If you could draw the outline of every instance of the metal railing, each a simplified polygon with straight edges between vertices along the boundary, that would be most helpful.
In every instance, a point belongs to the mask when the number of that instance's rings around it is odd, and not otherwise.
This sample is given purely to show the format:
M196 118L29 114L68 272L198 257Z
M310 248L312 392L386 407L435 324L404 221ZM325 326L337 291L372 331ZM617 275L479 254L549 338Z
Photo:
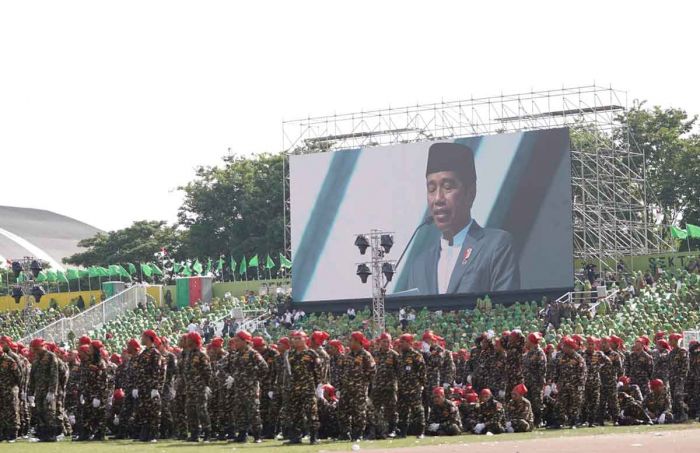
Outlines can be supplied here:
M47 341L52 341L58 343L67 342L69 338L69 333L73 332L76 337L88 333L93 330L116 318L127 310L133 310L141 303L145 304L147 300L146 285L134 285L96 305L70 318L64 318L54 322L36 331L21 340L27 344L33 338L41 337Z

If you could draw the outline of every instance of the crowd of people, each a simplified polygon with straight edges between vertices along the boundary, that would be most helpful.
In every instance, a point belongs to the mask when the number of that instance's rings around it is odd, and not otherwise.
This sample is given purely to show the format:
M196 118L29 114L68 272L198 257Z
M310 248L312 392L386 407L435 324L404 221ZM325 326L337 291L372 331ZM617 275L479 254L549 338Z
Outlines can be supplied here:
M302 315L280 310L255 336L231 321L216 330L204 317L221 318L237 303L233 299L215 300L204 309L199 306L176 310L148 303L76 339L60 345L35 337L27 346L0 331L0 439L12 442L31 435L42 442L70 438L76 441L131 438L145 442L167 439L245 442L279 438L296 445L307 435L313 444L322 439L352 440L410 436L502 433L577 426L653 424L683 422L700 414L700 346L694 341L684 346L680 331L698 325L700 275L686 273L676 277L664 276L625 295L607 313L579 310L560 316L556 327L548 313L558 308L546 301L503 306L481 299L473 310L450 312L405 309L387 316L387 330L372 340L367 311Z

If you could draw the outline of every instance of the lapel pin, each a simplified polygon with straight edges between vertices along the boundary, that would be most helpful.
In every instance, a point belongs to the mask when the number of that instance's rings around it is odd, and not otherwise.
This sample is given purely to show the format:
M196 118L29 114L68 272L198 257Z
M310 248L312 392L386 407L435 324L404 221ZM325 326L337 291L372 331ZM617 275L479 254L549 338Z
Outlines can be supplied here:
M472 250L472 248L469 248L465 250L464 256L462 261L462 265L465 265L467 262L471 254Z

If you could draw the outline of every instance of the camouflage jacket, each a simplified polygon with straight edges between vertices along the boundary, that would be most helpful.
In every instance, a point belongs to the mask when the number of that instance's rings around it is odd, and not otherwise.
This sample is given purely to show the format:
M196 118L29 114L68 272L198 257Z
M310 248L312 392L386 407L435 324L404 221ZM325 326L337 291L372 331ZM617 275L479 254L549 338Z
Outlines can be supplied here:
M108 382L107 365L104 359L92 357L86 362L86 366L81 374L80 389L80 393L88 404L93 399L97 399L105 403L108 397Z
M665 391L661 393L649 392L642 403L644 407L652 418L658 418L662 413L671 411L671 402L669 393Z
M604 361L600 369L601 386L616 386L618 378L623 375L623 368L621 359L619 353L611 349L609 351L604 353L608 357L609 361Z
M523 365L525 381L527 387L531 387L535 385L542 387L545 385L547 364L547 359L545 353L541 348L537 347L538 348L530 350L523 356Z
M212 377L212 370L210 360L206 354L200 350L189 350L187 354L183 354L183 379L186 391L190 394L199 394L204 393L206 388L210 386Z
M531 427L534 425L534 416L532 411L531 404L529 400L524 397L519 401L512 399L507 403L506 408L506 415L508 420L513 420L518 419L527 421Z
M409 349L408 351L401 353L399 357L397 381L398 385L398 390L400 395L420 395L427 381L426 369L426 365L422 354L413 349Z
M373 355L376 366L376 374L375 374L372 387L373 391L390 392L395 392L397 388L397 380L399 361L399 355L395 350L391 349L384 351L377 349Z
M431 388L441 385L441 380L440 373L442 369L444 357L445 356L443 348L438 345L433 345L428 352L424 353L424 359L426 366L427 388Z
M319 365L319 358L316 352L310 349L299 350L290 350L287 359L290 373L289 380L289 387L292 393L298 395L314 395L316 387L321 383L321 371Z
M651 378L654 364L651 355L644 351L639 352L634 352L630 354L628 364L629 362L629 373L628 375L633 383L640 385L646 385Z
M134 375L134 387L140 390L138 392L146 392L150 393L151 390L157 390L162 393L165 376L165 364L161 353L154 347L147 347L137 356L131 359Z
M243 397L259 398L260 392L260 382L266 377L268 370L268 366L266 362L260 354L249 346L247 346L243 349L229 354L224 364L223 370L225 374L233 377L234 381L234 394Z
M351 393L355 395L366 395L368 387L376 371L376 367L375 362L371 354L363 348L356 351L351 350L344 356L343 365L343 372L341 376L341 385L343 396Z
M12 393L15 386L18 390L21 383L21 374L18 363L6 354L0 352L0 393L5 392Z
M601 351L592 351L586 350L583 354L585 360L587 373L586 386L593 387L599 387L601 384L600 372L603 366L611 360Z
M669 354L670 382L685 382L689 368L689 356L688 351L684 348L679 347L673 349Z
M29 382L28 395L33 395L38 398L44 397L48 393L56 394L58 387L58 360L52 352L48 351L44 351L41 358L35 357L31 365L30 378Z
M585 360L575 351L571 356L563 353L557 355L557 369L556 373L557 379L556 383L560 389L567 388L576 388L583 390L587 377L587 372Z
M446 383L451 386L454 385L456 377L456 366L454 361L452 355L451 351L445 350L441 369L440 370L440 380L442 385Z
M438 405L433 402L431 403L428 424L438 423L442 429L443 428L449 425L455 425L461 428L462 426L460 412L457 406L451 400L446 399L442 405Z

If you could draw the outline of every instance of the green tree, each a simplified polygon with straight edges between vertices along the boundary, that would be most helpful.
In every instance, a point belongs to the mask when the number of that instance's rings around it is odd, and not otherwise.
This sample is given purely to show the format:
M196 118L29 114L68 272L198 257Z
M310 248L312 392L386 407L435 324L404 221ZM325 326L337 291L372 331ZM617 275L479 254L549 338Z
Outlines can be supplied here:
M697 116L690 116L682 109L654 107L645 109L643 102L628 111L622 119L628 123L631 145L643 151L646 160L647 202L651 205L657 205L664 215L664 223L668 225L678 222L697 224L700 218L700 136L696 130Z
M283 216L283 154L260 154L252 157L232 156L224 158L224 166L198 167L195 180L180 188L186 195L178 214L179 223L189 231L184 246L185 253L191 257L219 256L223 254L236 256L259 253L264 250L282 250L284 225Z
M149 262L154 260L154 254L165 248L171 257L179 259L179 251L184 233L175 226L162 221L136 221L130 227L106 233L99 233L91 238L80 241L78 246L87 249L62 260L68 264L87 266L105 266L118 263Z

